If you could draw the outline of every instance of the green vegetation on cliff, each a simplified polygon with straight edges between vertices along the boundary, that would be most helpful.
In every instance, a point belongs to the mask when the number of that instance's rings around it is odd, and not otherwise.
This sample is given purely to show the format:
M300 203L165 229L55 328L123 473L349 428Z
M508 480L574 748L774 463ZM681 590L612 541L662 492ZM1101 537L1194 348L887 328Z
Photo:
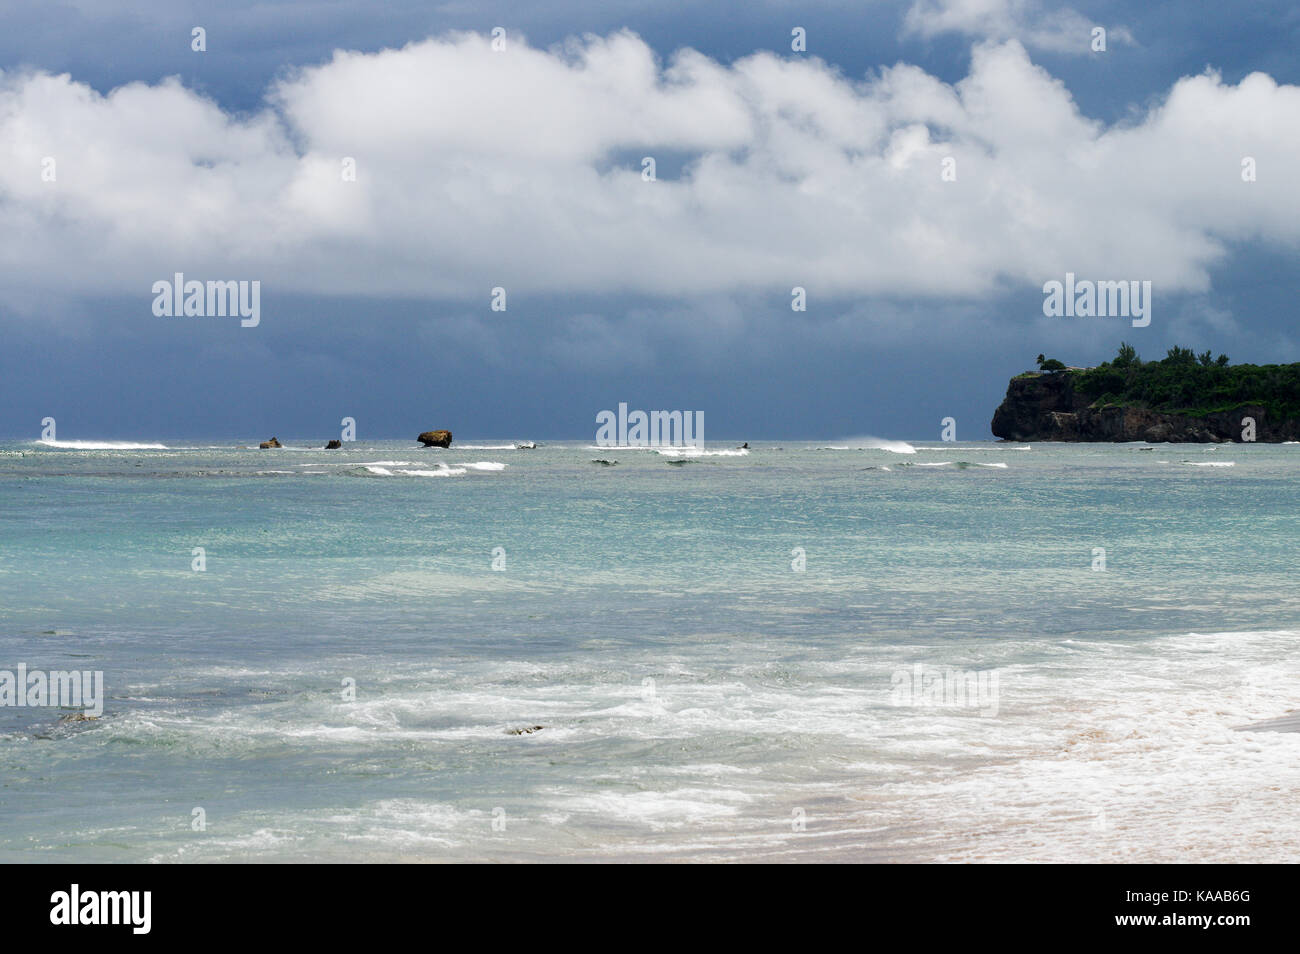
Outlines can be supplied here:
M1143 362L1131 345L1123 343L1115 359L1090 369L1068 371L1076 393L1091 400L1094 407L1114 406L1143 408L1168 413L1199 417L1248 405L1263 407L1272 419L1300 419L1300 364L1275 365L1229 364L1226 354L1213 358L1209 351L1199 354L1182 347L1171 348L1163 360Z

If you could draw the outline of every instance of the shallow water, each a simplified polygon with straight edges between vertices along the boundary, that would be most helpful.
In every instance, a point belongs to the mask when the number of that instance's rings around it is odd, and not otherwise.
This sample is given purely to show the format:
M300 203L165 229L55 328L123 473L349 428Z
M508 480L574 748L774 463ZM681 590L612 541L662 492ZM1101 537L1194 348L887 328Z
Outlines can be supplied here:
M242 451L222 441L149 441L165 448L48 447L32 442L0 443L0 669L102 670L107 696L100 721L60 723L57 708L0 708L0 861L692 859L847 860L1294 860L1300 838L1292 796L1300 779L1300 734L1231 731L1298 706L1300 597L1294 584L1300 446L914 444L916 454L821 443L752 444L750 454L689 454L561 443L516 451L511 440L471 440L445 451L392 442ZM952 670L997 687L976 700L901 696L920 677Z

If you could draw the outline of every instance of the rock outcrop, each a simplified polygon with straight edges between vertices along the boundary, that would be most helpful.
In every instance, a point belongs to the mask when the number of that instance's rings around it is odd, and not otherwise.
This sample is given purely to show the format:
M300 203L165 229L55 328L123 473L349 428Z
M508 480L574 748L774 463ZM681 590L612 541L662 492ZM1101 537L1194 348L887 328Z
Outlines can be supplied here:
M259 446L260 449L281 448L282 446L278 439L273 437L268 441L261 442Z
M450 446L452 441L452 433L448 430L435 430L424 432L417 436L417 440L426 447L437 447L446 448Z
M343 446L339 439L332 439L326 444L324 449L339 449Z
M1076 392L1074 375L1069 371L1021 374L1010 381L1006 396L994 414L991 429L996 438L1020 442L1039 441L1120 442L1137 441L1183 443L1232 442L1243 440L1243 418L1254 418L1256 442L1300 441L1300 420L1271 420L1264 407L1247 404L1201 416L1177 414L1128 405L1104 404L1092 396Z

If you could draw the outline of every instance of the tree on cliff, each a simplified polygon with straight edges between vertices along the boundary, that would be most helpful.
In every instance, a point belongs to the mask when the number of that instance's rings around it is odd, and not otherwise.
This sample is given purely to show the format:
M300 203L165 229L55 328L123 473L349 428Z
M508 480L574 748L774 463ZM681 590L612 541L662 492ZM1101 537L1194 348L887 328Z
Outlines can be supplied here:
M1163 359L1141 362L1132 346L1124 342L1115 358L1092 368L1069 369L1050 375L1018 374L1009 385L1006 399L995 414L992 427L996 437L1014 440L1063 440L1242 441L1242 419L1247 416L1261 418L1260 441L1300 441L1300 363L1260 365L1230 364L1226 355L1212 356L1175 345ZM1044 354L1038 360L1044 370L1054 365ZM1129 414L1129 409L1146 413Z
M1047 359L1043 354L1039 354L1036 359L1040 369L1045 372L1057 371L1066 369L1066 365L1055 359Z

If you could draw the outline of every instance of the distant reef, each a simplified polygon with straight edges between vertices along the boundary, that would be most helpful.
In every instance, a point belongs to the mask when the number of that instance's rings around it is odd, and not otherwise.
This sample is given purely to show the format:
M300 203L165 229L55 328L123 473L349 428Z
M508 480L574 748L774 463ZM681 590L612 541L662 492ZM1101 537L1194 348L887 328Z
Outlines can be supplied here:
M1116 358L1093 368L1068 367L1058 360L1038 356L1040 371L1023 373L1010 380L1005 398L994 414L991 427L994 436L1010 441L1149 442L1199 443L1222 442L1279 442L1300 440L1300 364L1272 365L1230 364L1228 358L1174 346L1163 360L1143 362L1131 345L1122 344Z

